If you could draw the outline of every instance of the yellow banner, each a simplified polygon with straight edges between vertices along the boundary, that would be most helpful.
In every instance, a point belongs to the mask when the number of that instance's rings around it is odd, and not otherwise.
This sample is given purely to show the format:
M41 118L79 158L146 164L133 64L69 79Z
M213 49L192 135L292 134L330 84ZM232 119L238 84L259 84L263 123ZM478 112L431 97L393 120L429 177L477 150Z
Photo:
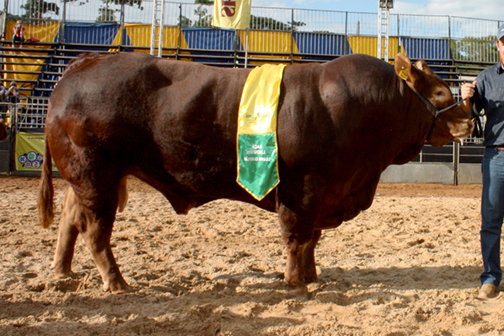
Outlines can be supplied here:
M285 65L276 65L266 64L262 66L254 68L248 76L242 93L239 110L238 125L238 133L245 134L259 134L271 132L276 132L276 118L272 118L276 113L280 92L280 85Z
M15 151L16 159L16 171L42 171L42 167L44 150L44 134L33 134L22 132L18 132L16 135L16 147ZM53 162L53 171L57 171L56 167Z
M214 0L214 6L212 20L211 24L217 27L235 29L244 29L249 28L251 11L251 0Z

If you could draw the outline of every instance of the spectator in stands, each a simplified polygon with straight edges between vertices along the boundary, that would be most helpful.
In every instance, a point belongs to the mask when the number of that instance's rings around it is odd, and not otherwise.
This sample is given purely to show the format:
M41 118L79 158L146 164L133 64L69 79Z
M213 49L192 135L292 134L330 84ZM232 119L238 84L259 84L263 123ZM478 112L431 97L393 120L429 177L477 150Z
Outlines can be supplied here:
M13 48L16 42L18 42L20 43L20 47L22 47L24 40L24 32L25 28L24 28L22 23L21 20L18 20L13 28L12 45Z
M480 279L482 285L479 291L478 298L484 300L499 297L499 285L502 279L502 272L500 262L500 243L504 214L504 89L504 24L498 28L496 45L500 56L500 61L493 66L481 72L473 83L466 83L461 88L462 98L472 98L461 105L468 112L472 107L477 111L485 110L487 120L485 125L484 138L485 151L482 164L483 184L481 207L482 224L480 233L481 247L484 269Z
M4 95L5 99L5 101L12 103L16 103L19 102L20 90L17 86L17 83L14 81L12 81L8 90L6 90Z

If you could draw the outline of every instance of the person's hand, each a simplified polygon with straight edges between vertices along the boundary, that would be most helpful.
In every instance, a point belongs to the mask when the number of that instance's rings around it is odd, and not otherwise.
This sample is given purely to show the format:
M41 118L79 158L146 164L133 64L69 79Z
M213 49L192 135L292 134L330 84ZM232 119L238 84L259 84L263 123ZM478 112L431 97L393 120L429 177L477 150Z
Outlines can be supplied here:
M474 95L477 82L475 81L472 83L466 83L462 85L461 89L461 93L462 99L472 98Z

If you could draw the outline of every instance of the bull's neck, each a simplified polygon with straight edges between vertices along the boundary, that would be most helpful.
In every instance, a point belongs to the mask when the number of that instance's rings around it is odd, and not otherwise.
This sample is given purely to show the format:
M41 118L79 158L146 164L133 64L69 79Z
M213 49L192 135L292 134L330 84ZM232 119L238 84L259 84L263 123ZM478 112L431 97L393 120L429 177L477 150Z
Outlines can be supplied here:
M434 117L432 113L425 104L420 100L412 89L401 79L397 77L396 83L398 95L397 99L398 103L397 105L403 107L403 113L405 113L405 122L403 134L403 143L404 145L401 151L394 160L393 164L402 164L410 161L418 156L424 145L430 129Z

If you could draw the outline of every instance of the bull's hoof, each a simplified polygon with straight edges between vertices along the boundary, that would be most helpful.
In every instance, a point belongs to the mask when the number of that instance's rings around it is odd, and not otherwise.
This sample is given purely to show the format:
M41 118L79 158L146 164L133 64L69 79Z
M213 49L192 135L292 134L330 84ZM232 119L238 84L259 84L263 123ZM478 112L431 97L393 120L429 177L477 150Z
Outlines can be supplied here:
M128 293L132 291L132 289L123 279L122 281L105 283L103 286L103 290L106 291L110 291L110 293L115 295L117 294L121 294Z
M288 286L288 295L289 297L294 298L301 300L308 300L310 299L310 295L306 286L300 285L296 286Z
M56 272L53 277L54 280L58 280L68 278L74 278L75 274L71 271L63 272L64 271L60 272Z

